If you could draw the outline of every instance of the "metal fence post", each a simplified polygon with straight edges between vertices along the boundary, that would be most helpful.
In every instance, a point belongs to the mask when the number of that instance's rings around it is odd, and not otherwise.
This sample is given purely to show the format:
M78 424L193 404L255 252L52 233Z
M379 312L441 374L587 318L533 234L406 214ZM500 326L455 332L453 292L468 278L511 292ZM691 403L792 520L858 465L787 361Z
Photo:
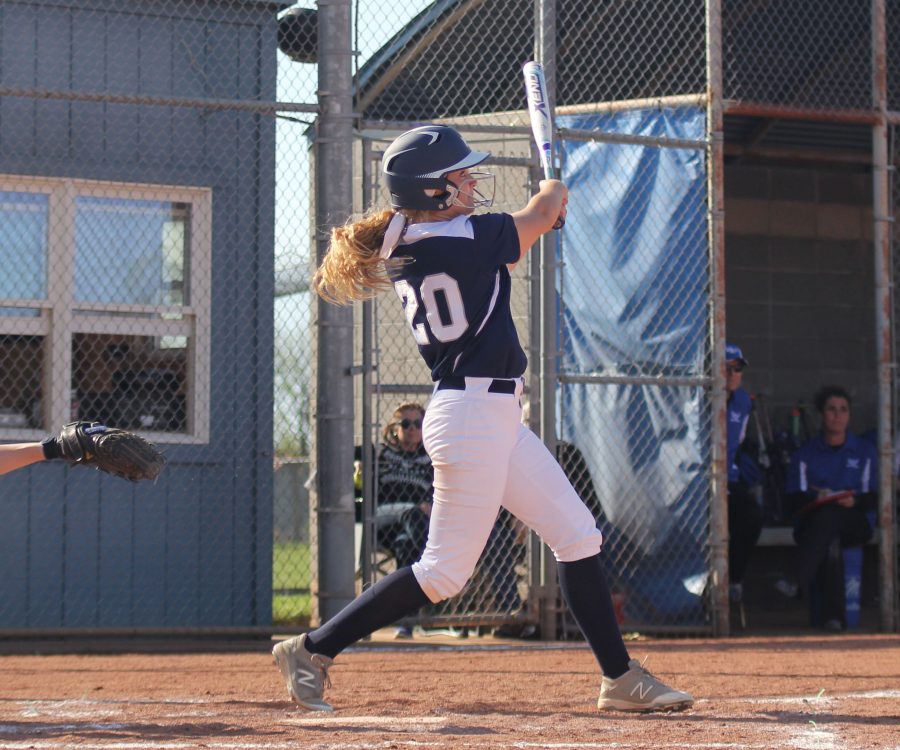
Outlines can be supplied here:
M710 518L711 580L711 610L714 635L727 636L730 632L730 616L728 598L728 554L726 406L723 353L725 344L724 185L724 139L721 0L707 0L706 14L707 30L707 115L708 155L707 165L711 286L711 345L710 349L712 389L711 397L712 471Z
M873 233L876 343L877 365L879 473L879 524L881 537L879 546L880 622L882 631L893 632L896 627L895 602L896 561L893 472L893 443L891 435L892 396L892 323L890 226L892 209L889 202L889 181L887 109L887 62L884 0L872 0L872 90L873 104L878 116L872 132L873 186Z
M539 242L540 264L540 380L541 386L540 409L540 429L543 443L556 456L557 437L556 430L556 398L558 367L558 349L556 309L556 277L558 232L543 235ZM544 64L549 104L552 112L556 97L555 81L556 45L556 0L535 0L535 50L537 59ZM555 637L557 625L557 604L559 595L555 560L549 548L543 544L541 552L541 590L540 623L542 636L546 639Z
M317 304L317 337L319 358L317 376L316 421L316 480L318 599L318 612L321 622L329 619L354 597L354 535L353 453L353 307L338 307L319 300ZM332 0L318 5L318 98L320 109L316 133L316 251L320 261L326 251L330 228L346 220L348 207L352 205L352 134L353 119L351 32L351 0Z
M375 513L375 494L376 466L375 453L377 442L374 426L375 419L373 405L374 392L373 383L374 361L374 328L375 300L367 300L362 303L361 324L361 416L362 420L361 459L363 505L362 510L362 538L359 565L362 589L374 583L373 560L376 538ZM362 208L365 212L371 207L376 185L372 173L372 148L370 140L362 138Z
M529 391L528 427L538 434L542 434L541 421L543 394L542 368L540 364L543 356L541 335L543 316L541 312L543 299L541 270L542 258L539 250L528 253L529 277L529 346L528 353L530 368L528 385ZM528 605L530 614L537 617L539 622L545 609L542 582L542 570L541 559L546 547L538 535L532 532L528 537L527 560L529 600ZM533 188L537 185L543 174L539 167L533 166L529 171L529 185ZM532 143L531 150L534 164L537 164L537 147Z

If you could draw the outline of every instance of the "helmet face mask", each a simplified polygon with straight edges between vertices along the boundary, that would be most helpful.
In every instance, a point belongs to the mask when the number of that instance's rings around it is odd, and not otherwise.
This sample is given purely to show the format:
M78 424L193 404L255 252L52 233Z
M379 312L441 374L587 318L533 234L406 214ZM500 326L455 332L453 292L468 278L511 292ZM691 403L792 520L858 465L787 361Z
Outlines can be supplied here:
M481 171L468 172L466 182L471 183L472 187L469 192L465 192L448 179L448 190L450 194L449 205L471 209L492 206L495 194L495 175L489 172ZM468 196L469 201L461 200L460 195ZM481 182L484 186L480 187Z
M489 158L489 153L472 151L458 132L453 128L442 125L432 125L413 129L398 136L386 150L382 159L382 170L390 196L392 208L399 209L441 211L455 205L469 207L467 203L459 200L460 190L447 177L450 173L473 167ZM475 186L472 198L473 207L492 204L493 188L489 199ZM476 173L476 182L485 179L485 173Z

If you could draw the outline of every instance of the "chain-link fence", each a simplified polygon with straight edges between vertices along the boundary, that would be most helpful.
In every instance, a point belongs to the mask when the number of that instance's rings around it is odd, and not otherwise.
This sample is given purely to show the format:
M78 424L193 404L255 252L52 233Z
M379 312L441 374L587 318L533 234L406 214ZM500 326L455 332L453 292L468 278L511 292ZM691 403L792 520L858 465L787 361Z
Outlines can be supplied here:
M140 5L12 2L0 6L0 73L2 132L0 139L0 256L5 267L0 282L0 427L4 441L36 441L73 419L91 419L138 431L164 447L170 464L155 486L135 486L76 467L46 464L3 479L4 579L0 628L138 628L268 626L273 616L272 588L290 590L291 602L279 591L274 606L276 620L308 611L308 559L303 560L304 520L272 508L274 454L279 497L299 497L310 422L306 386L313 370L304 337L309 335L308 275L311 195L304 165L309 146L303 134L315 111L315 68L279 59L277 4L241 1L204 3L164 0ZM273 558L277 569L302 559L306 570L272 579ZM279 326L273 359L273 298Z
M892 201L878 207L895 154L879 155L880 125L895 124L900 17L897 3L526 0L357 0L319 5L237 0L151 0L139 6L81 0L61 4L16 0L0 3L0 440L36 442L76 417L136 429L164 447L170 462L158 484L135 485L52 462L4 475L0 490L1 630L305 627L316 622L321 598L353 595L333 588L323 570L351 559L363 586L397 557L377 528L379 450L398 405L428 402L431 384L391 294L356 311L352 351L323 353L322 343L338 335L307 288L325 230L353 212L382 201L377 162L389 139L412 124L439 121L458 126L472 145L493 153L499 211L522 206L536 181L520 66L540 49L557 104L560 168L571 191L570 218L556 245L546 246L513 275L513 314L530 362L527 380L532 416L606 534L605 558L623 621L636 627L723 631L726 535L723 527L724 404L719 377L728 284L728 332L745 338L778 421L815 378L850 381L861 412L883 421L879 441L883 466L891 462L892 319L857 318L866 335L845 335L829 359L820 340L807 333L831 301L799 293L844 272L820 259L843 252L849 263L887 235ZM544 550L510 518L501 515L479 569L463 595L417 616L412 624L549 623L559 604ZM896 611L893 487L882 469L881 611ZM356 535L341 530L341 558L322 553L340 545L326 531L350 512L352 475L322 479L333 465L349 466L355 449L361 470ZM845 284L845 308L889 309L890 288L876 279L874 289ZM323 407L320 384L353 378L354 402ZM782 169L818 174L809 196L775 184ZM875 176L875 196L838 188L841 174ZM723 220L722 173L738 176ZM352 121L352 143L322 128ZM345 180L353 187L337 198L323 192ZM347 92L322 84L345 76ZM791 326L773 324L789 306ZM540 377L545 355L556 364ZM346 93L346 112L331 106ZM350 430L328 433L342 419Z
M729 99L811 109L869 109L871 105L872 37L871 3L816 2L812 0L803 0L786 5L762 4L750 1L737 0L722 4L723 24L723 62L724 96Z
M570 359L562 375L591 383L566 384L560 392L558 456L611 539L636 538L637 545L608 545L606 557L618 588L632 591L629 605L624 590L617 593L621 614L633 624L709 627L705 600L712 431L708 401L710 272L706 230L705 121L700 97L705 81L703 4L637 3L602 9L572 2L558 7L559 46L573 52L559 57L557 99L564 155L563 174L580 186L572 197L572 220L562 234L561 267L555 301L540 299L538 266L519 269L513 293L520 338L531 356L530 399L541 403L535 365L540 362L539 320L562 313L560 348L571 353L579 334L617 326L602 310L633 306L634 326L617 331L615 343L592 361ZM522 92L521 63L533 55L535 3L515 1L498 4L434 3L360 68L357 105L376 154L403 125L438 120L459 127L474 147L494 153L490 169L497 174L498 210L516 210L534 188L529 133ZM537 622L540 608L560 606L529 596L536 582L546 600L554 582L538 579L540 565L522 528L501 515L477 572L461 596L417 617L419 623L487 623L511 616ZM363 426L363 434L375 442L397 405L427 399L431 388L395 299L378 302L371 319L372 377L360 398L370 401L374 422ZM615 421L623 399L609 398L606 410L593 394L576 403L578 388L597 395L607 383L633 383L640 393L630 400L652 405L629 413L627 427ZM657 570L641 574L644 586L614 571L623 566L638 578L636 547L655 555ZM368 509L376 516L370 544L387 538L378 524L378 464L373 460L376 476ZM672 607L652 589L680 588L685 578L691 588ZM650 102L661 95L688 115L664 115ZM605 455L604 446L619 445L628 432L633 455ZM640 347L641 338L670 336L677 329L669 346ZM608 48L625 33L631 37L628 53L611 54ZM470 51L466 66L450 62L460 46ZM620 98L622 115L606 120L601 117ZM381 573L381 548L370 570ZM597 424L605 422L616 427L598 435ZM667 295L647 294L646 288L667 288ZM598 248L612 247L610 258L599 258ZM661 270L674 260L676 271L667 277ZM627 263L627 272L615 278L619 262ZM666 145L681 145L687 152L668 151ZM656 610L638 602L658 599ZM600 64L583 64L588 54Z
M560 116L560 123L581 131L640 136L633 145L606 143L604 139L563 142L564 178L582 188L570 200L571 216L564 233L560 279L562 329L560 443L562 462L587 503L592 504L606 538L604 557L627 623L644 627L707 626L709 614L704 597L711 563L709 554L713 432L709 396L709 302L712 283L708 245L704 110L691 106L669 111L632 110L609 116Z
M281 112L276 121L275 291L274 314L274 497L273 596L272 615L275 625L308 625L313 609L311 586L314 566L311 550L309 483L311 479L311 447L314 417L312 402L314 372L314 317L312 297L308 284L315 257L311 157L311 136L315 120L315 114ZM277 61L279 101L316 104L317 68L317 19L313 2L296 5L279 16Z
M536 13L553 29L551 70L573 188L573 217L586 216L583 230L575 219L563 235L558 286L561 384L556 435L547 436L607 534L607 559L624 621L635 625L719 629L724 618L710 594L718 570L710 550L723 543L724 533L714 522L717 493L713 465L716 448L714 377L717 366L708 354L722 349L713 299L726 291L715 284L720 247L704 256L706 225L706 172L729 162L705 163L707 132L718 125L705 123L707 50L720 42L706 33L707 12L721 25L722 90L711 94L725 97L725 159L850 163L854 149L868 150L872 35L877 26L871 8L801 3L788 8L747 3L633 3L599 7L588 3L492 3L437 2L386 9L377 4L356 6L355 45L359 52L353 100L369 152L359 169L370 195L380 148L406 125L437 120L457 124L473 142L498 154L501 180L528 162L518 70L522 61L534 55ZM358 390L361 420L355 442L377 445L396 405L427 400L428 389L403 326L391 318L391 298L373 305L358 338L365 374ZM527 545L492 544L481 566L515 572L524 616L535 617L530 590L539 556ZM535 265L514 295L528 306L518 324L534 365L539 359L540 283ZM435 613L421 613L419 621L479 621L516 612L520 603L498 607L487 598L475 609L463 598ZM887 4L888 76L893 72L896 7ZM620 318L596 322L596 307L610 307ZM542 389L532 368L530 398L539 400ZM595 147L585 167L575 144ZM453 61L457 49L469 51L464 65ZM512 182L523 186L531 177L523 171ZM777 418L780 401L793 395L774 393ZM383 44L371 30L389 31ZM599 245L612 254L585 252ZM674 191L682 202L664 202ZM539 591L553 594L544 579ZM598 228L613 228L598 240Z
M390 459L395 453L391 446L403 420L421 419L433 389L429 371L423 364L398 299L390 294L371 304L371 316L359 319L358 344L364 346L364 326L370 326L366 343L371 349L371 377L361 387L359 415L372 414L370 423L361 422L362 445L376 446L372 466L374 478L360 497L360 531L370 526L369 547L372 557L364 556L360 566L360 579L368 583L400 563L405 565L417 559L425 544L431 495L430 485L415 504L407 500L409 484L397 483L397 469ZM418 613L410 623L424 626L455 625L492 626L515 620L532 624L537 615L527 607L530 573L527 559L528 540L523 526L504 510L493 527L484 555L467 587L459 596ZM530 171L530 136L521 132L465 132L474 124L465 119L452 121L466 134L472 149L491 151L495 156L495 207L510 212L525 203L532 190ZM513 314L525 348L529 348L530 286L528 263L524 263L513 272ZM369 203L385 205L378 167L381 155L391 136L373 131L365 135L367 146L364 152L373 165L371 172L375 179ZM416 432L413 443L398 452L408 457L421 448L421 432Z

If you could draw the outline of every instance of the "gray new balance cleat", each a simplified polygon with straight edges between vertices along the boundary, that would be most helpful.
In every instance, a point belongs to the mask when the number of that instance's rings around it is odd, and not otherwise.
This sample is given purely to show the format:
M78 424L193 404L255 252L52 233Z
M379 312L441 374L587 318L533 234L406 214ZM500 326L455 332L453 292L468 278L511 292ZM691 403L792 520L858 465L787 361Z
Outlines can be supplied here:
M333 659L322 655L309 653L305 645L307 634L302 635L277 643L272 651L275 662L285 679L287 688L291 697L299 706L308 710L330 712L334 710L332 706L323 700L324 688L331 685L328 675L328 670L333 663Z
M666 685L644 668L641 663L634 659L629 662L629 670L617 679L611 679L605 676L602 680L598 706L602 710L611 710L635 712L670 711L684 710L694 704L691 694L675 690Z

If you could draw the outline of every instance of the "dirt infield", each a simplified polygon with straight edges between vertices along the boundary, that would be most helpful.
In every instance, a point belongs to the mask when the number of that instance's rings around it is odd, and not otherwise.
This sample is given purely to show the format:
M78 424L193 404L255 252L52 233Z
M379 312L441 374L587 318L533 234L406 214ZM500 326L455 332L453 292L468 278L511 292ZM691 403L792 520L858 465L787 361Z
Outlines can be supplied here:
M900 747L900 636L860 635L848 636L651 641L628 644L632 655L648 659L647 668L697 697L694 709L680 714L635 716L597 713L598 671L588 649L570 644L498 644L486 639L460 645L397 648L380 644L341 655L332 671L333 688L327 694L339 709L332 715L302 713L292 706L268 653L11 656L0 657L0 749L64 747L133 750L148 748L268 748L333 750L355 748L798 748L813 750Z

